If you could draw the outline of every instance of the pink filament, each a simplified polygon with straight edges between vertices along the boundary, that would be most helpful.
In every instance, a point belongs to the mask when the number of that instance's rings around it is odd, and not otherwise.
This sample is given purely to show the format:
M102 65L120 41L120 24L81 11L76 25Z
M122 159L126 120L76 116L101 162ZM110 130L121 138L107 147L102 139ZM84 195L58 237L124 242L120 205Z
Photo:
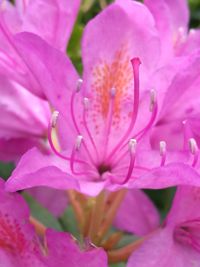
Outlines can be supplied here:
M160 166L164 166L165 165L166 157L166 151L165 154L164 152L162 156L161 154L161 161Z
M147 125L143 129L133 136L134 139L137 139L137 142L141 140L144 136L151 128L151 127L153 124L156 118L158 108L157 103L158 102L155 102L152 113L150 120ZM125 156L127 152L124 152L115 163L116 164ZM127 141L121 148L120 150L121 150L127 147L128 143Z
M75 156L78 151L76 147L76 145L75 145L72 150L71 156L70 159L70 166L71 172L75 175L91 175L91 172L76 172L74 169L74 164L75 162L79 162L79 160L77 160L76 161Z
M83 115L83 124L85 128L89 138L95 151L97 158L98 159L99 157L97 148L91 133L88 127L86 117L86 110L87 112L86 108L84 108Z
M105 158L108 146L109 137L111 129L113 116L114 109L114 105L115 95L112 95L112 93L110 93L110 102L107 122L106 126L105 135L104 153L103 159L104 158Z
M48 128L48 140L51 148L54 153L59 157L66 160L70 160L70 158L63 155L56 149L53 143L52 137L51 136L52 128L51 123L49 123Z
M120 183L120 184L124 184L128 182L132 174L134 168L135 158L135 153L131 152L130 153L130 162L127 174L125 179L121 182Z
M68 161L71 161L71 158L63 155L56 149L53 143L52 137L51 136L52 128L51 123L49 123L48 128L48 140L51 148L54 153L59 157ZM88 165L90 164L85 161L80 160L76 160L76 162Z
M77 124L74 112L74 102L77 91L75 90L72 94L70 104L70 110L73 123L78 134L79 135L81 135L81 133L79 129L78 124ZM95 163L84 141L83 144L83 145L89 157L91 162L95 165Z
M158 109L157 103L155 103L152 113L149 123L146 125L144 129L143 129L139 132L132 138L134 138L138 137L137 140L140 141L144 136L151 128L156 118Z
M139 67L141 63L139 58L133 58L131 61L133 69L134 81L134 95L133 108L131 121L127 130L124 135L119 142L111 152L107 159L109 161L116 152L123 144L127 139L131 133L136 121L138 113L139 105Z
M193 158L192 167L195 167L198 161L199 155L199 151L195 151L197 152L193 155Z

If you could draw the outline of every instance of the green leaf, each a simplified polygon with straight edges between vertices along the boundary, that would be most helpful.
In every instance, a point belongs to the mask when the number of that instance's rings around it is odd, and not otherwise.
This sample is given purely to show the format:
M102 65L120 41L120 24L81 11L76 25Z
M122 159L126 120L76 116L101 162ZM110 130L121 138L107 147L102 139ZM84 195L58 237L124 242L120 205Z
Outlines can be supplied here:
M78 232L78 227L74 213L73 208L69 205L67 209L66 209L64 213L59 219L60 224L61 224L64 231L70 232L72 235L78 239L80 239L79 230Z
M12 163L8 163L0 162L0 178L1 176L4 180L8 180L7 179L11 174L14 168L14 164Z
M109 264L110 267L125 267L126 263L122 262L120 263Z
M62 231L62 228L59 222L58 221L46 208L42 207L40 203L38 202L31 196L28 193L24 192L22 194L29 206L31 211L31 215L42 223L47 227L56 229L57 230Z

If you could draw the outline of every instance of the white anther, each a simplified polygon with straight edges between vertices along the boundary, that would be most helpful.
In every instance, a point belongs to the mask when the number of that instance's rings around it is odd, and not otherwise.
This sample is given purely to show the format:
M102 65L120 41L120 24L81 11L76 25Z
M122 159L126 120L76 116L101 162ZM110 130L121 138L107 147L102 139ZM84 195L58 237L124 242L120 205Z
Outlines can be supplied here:
M113 86L110 90L110 95L111 97L115 97L116 93L116 88L114 87Z
M81 88L81 86L83 82L83 81L80 77L77 81L77 84L76 91L79 92Z
M82 135L78 135L77 137L75 146L76 150L79 150L83 140L83 136Z
M163 156L166 154L166 142L164 141L160 141L160 145L159 143L160 149L160 155Z
M55 128L56 126L59 114L59 112L58 111L54 111L51 118L51 124L52 128Z
M156 92L153 88L150 92L150 111L152 112L156 103Z
M193 29L190 29L189 31L189 35L195 35L197 31Z
M136 152L137 140L132 138L131 140L130 138L129 144L129 148L131 153L135 153Z
M192 154L195 155L198 150L198 147L195 139L194 138L190 138L189 141L189 147Z
M84 109L87 110L88 110L89 104L89 99L86 97L84 97L83 100Z

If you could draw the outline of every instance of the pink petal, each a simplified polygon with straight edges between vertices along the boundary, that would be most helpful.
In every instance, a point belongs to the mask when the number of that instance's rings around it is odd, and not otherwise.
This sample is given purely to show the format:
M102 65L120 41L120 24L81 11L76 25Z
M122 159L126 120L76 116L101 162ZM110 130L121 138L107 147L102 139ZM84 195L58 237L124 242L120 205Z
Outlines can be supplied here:
M159 40L157 37L157 33L154 27L154 22L152 16L145 6L135 1L125 0L127 1L118 1L107 8L87 24L84 32L82 44L82 50L84 70L83 75L83 88L84 92L91 100L90 107L90 111L88 115L88 124L92 133L95 137L96 144L101 152L103 143L105 143L105 125L108 121L109 107L111 100L110 94L113 87L115 88L116 102L114 115L112 119L115 124L112 128L109 138L108 150L121 138L124 133L122 130L120 133L118 129L123 129L125 125L129 125L132 110L133 92L133 75L132 66L130 60L135 57L140 58L141 62L141 74L140 78L141 84L140 89L142 93L146 89L145 84L158 62L159 58ZM144 25L148 22L148 28ZM148 49L146 49L146 43L148 43Z
M36 149L32 149L27 152L21 159L17 167L14 171L11 176L6 183L6 190L10 191L14 191L37 186L45 186L63 190L68 189L74 189L78 190L79 186L77 180L69 174L67 173L68 169L66 162L56 156L47 155L43 155L41 152Z
M41 95L45 95L53 106L64 114L68 113L65 108L69 106L69 92L76 89L78 77L77 73L72 64L67 56L49 45L39 37L37 35L29 33L20 33L15 36L14 40L18 50L21 56L26 63L29 68L32 74L40 85L40 91L34 91L35 94Z
M173 202L172 207L168 215L167 220L167 225L174 225L178 224L182 222L189 221L195 219L199 219L200 217L200 189L199 187L187 186L179 186L177 189Z
M3 76L0 76L0 80L1 86L0 91L1 95L0 102L0 111L1 115L0 122L0 138L30 138L43 138L47 133L47 129L50 118L50 110L49 106L47 102L37 97L18 84L8 79Z
M194 53L194 52L199 50L200 44L200 30L198 29L191 29L189 32L188 38L186 40L182 45L179 50L178 53L178 55L184 55Z
M69 267L100 267L98 266L106 267L108 266L106 253L100 248L94 248L92 247L85 250L81 250L76 242L69 234L63 233L59 233L52 230L47 230L47 236L48 254L49 252L48 261L48 267L55 267L55 264L60 267L66 267L66 262Z
M34 140L22 138L17 138L13 139L14 138L6 140L4 139L0 139L0 160L5 161L18 161L21 156L27 151L32 148L36 146L42 149L42 147L40 143L38 141L40 140Z
M129 183L129 188L139 188L154 189L158 189L165 188L178 185L185 185L200 186L200 176L198 172L193 168L183 163L171 163L163 167L153 169L146 174L143 175L139 177L133 177L131 181Z
M114 226L120 229L140 236L142 235L146 235L147 234L158 227L159 223L159 214L155 206L154 205L144 192L143 192L139 190L135 189L133 190L129 190L126 195L119 208L114 222Z
M127 263L127 267L158 267L156 266L163 267L169 266L172 267L188 267L193 265L199 266L200 254L194 250L180 245L173 242L172 233L170 228L168 228L163 230L159 230L153 234L150 238L147 239L139 249L132 253Z
M37 266L44 266L40 260L41 256L39 249L39 243L33 229L32 225L30 225L29 220L30 213L28 207L23 199L20 195L16 193L12 194L8 193L3 190L4 182L0 179L0 263L4 265L1 265L6 267Z
M151 0L144 0L145 4L149 9L152 13L155 19L157 29L160 33L162 48L162 58L167 60L169 56L173 54L173 50L182 40L186 36L189 19L189 11L188 6L186 0L162 0L158 2Z
M68 42L78 11L80 3L80 0L47 0L49 1L43 0L30 0L24 8L22 7L23 11L22 17L23 21L21 31L25 31L34 33L40 36L50 44L56 48L60 50L65 51L67 42ZM22 2L26 2L24 1L18 0L17 3Z
M54 216L59 217L64 211L67 207L68 202L67 195L65 191L58 190L50 188L42 187L37 187L29 189L28 188L28 193L32 196L43 206L51 212Z

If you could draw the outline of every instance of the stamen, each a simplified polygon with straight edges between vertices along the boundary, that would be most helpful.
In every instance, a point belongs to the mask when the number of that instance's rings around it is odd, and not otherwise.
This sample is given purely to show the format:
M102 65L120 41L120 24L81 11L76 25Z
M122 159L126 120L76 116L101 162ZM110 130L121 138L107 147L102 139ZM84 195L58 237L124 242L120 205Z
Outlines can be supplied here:
M72 94L70 104L70 110L73 123L76 130L79 136L80 134L81 136L81 132L78 126L78 124L75 117L74 108L75 97L78 92L80 92L80 89L83 81L82 79L78 79L77 83L77 87L75 91ZM83 145L92 163L95 164L93 159L86 145L85 144L84 142Z
M164 141L160 141L160 151L161 161L160 166L164 166L166 159L166 142Z
M194 138L190 138L189 141L189 145L190 151L194 157L193 159L192 166L193 167L195 167L196 163L197 165L199 155L199 151L198 146L195 139Z
M58 111L54 111L52 115L51 121L50 122L48 126L48 140L51 148L54 153L59 157L66 160L70 160L70 158L63 155L58 151L54 145L52 138L52 129L56 127L57 120L59 115L59 112Z
M58 111L54 111L52 115L51 121L50 122L48 126L48 138L49 144L53 152L59 157L68 161L72 160L70 159L72 158L63 155L57 150L52 139L52 130L56 127L57 121L59 114L59 112ZM75 160L79 163L80 163L84 164L89 165L86 161L80 160Z
M136 149L137 142L136 139L130 139L129 144L130 158L130 162L128 172L126 176L126 177L122 183L119 184L123 184L127 183L131 176L133 171L135 161Z
M113 116L114 108L114 102L116 94L116 90L113 86L113 88L111 88L110 93L110 102L108 115L106 128L105 131L105 139L104 150L104 154L103 158L105 158L107 150L109 138L110 133L111 129Z
M79 92L81 88L83 81L80 77L77 82L76 92Z
M150 120L146 126L136 134L132 137L135 139L137 139L137 141L140 141L144 136L151 128L156 118L158 108L156 98L156 92L155 90L151 90L150 93L150 104L149 108L152 113ZM125 143L121 149L121 150L125 148L127 146L127 142L126 145ZM122 155L121 155L120 159L123 158L124 154L127 154L125 153Z
M155 105L156 104L157 104L156 96L156 92L153 88L150 92L150 112L153 112Z
M156 97L156 91L152 89L150 92L150 104L149 108L152 114L151 113L151 117L147 125L140 131L134 136L134 138L138 137L137 139L138 141L142 139L146 133L150 130L155 120L157 115L158 107Z
M78 135L76 139L76 141L74 147L73 147L70 159L70 166L71 172L75 175L89 175L91 176L92 171L88 172L76 172L74 169L74 163L79 161L75 159L76 154L80 151L81 146L83 142L83 137L82 135ZM91 165L90 168L91 170Z
M80 135L78 135L73 149L72 150L70 161L70 167L73 174L76 174L74 170L74 163L76 151L77 152L80 150L81 144L83 140L83 137Z
M88 127L86 118L86 114L88 111L89 103L89 99L85 97L83 100L84 109L83 112L83 124L85 128L91 142L96 153L97 159L99 158L98 151L95 143L91 133Z
M188 149L188 141L191 136L192 136L192 132L188 121L186 120L185 119L182 123L183 127L183 136L184 134L183 139L184 139L183 142L183 149L186 150Z
M133 69L134 83L134 99L133 104L132 117L129 126L124 135L119 142L111 152L107 160L110 160L112 157L116 152L123 144L127 139L131 133L135 124L137 118L139 106L139 67L141 63L140 59L138 58L133 58L131 61Z
M56 127L57 122L59 114L59 112L58 111L54 111L51 118L51 127L54 128Z

